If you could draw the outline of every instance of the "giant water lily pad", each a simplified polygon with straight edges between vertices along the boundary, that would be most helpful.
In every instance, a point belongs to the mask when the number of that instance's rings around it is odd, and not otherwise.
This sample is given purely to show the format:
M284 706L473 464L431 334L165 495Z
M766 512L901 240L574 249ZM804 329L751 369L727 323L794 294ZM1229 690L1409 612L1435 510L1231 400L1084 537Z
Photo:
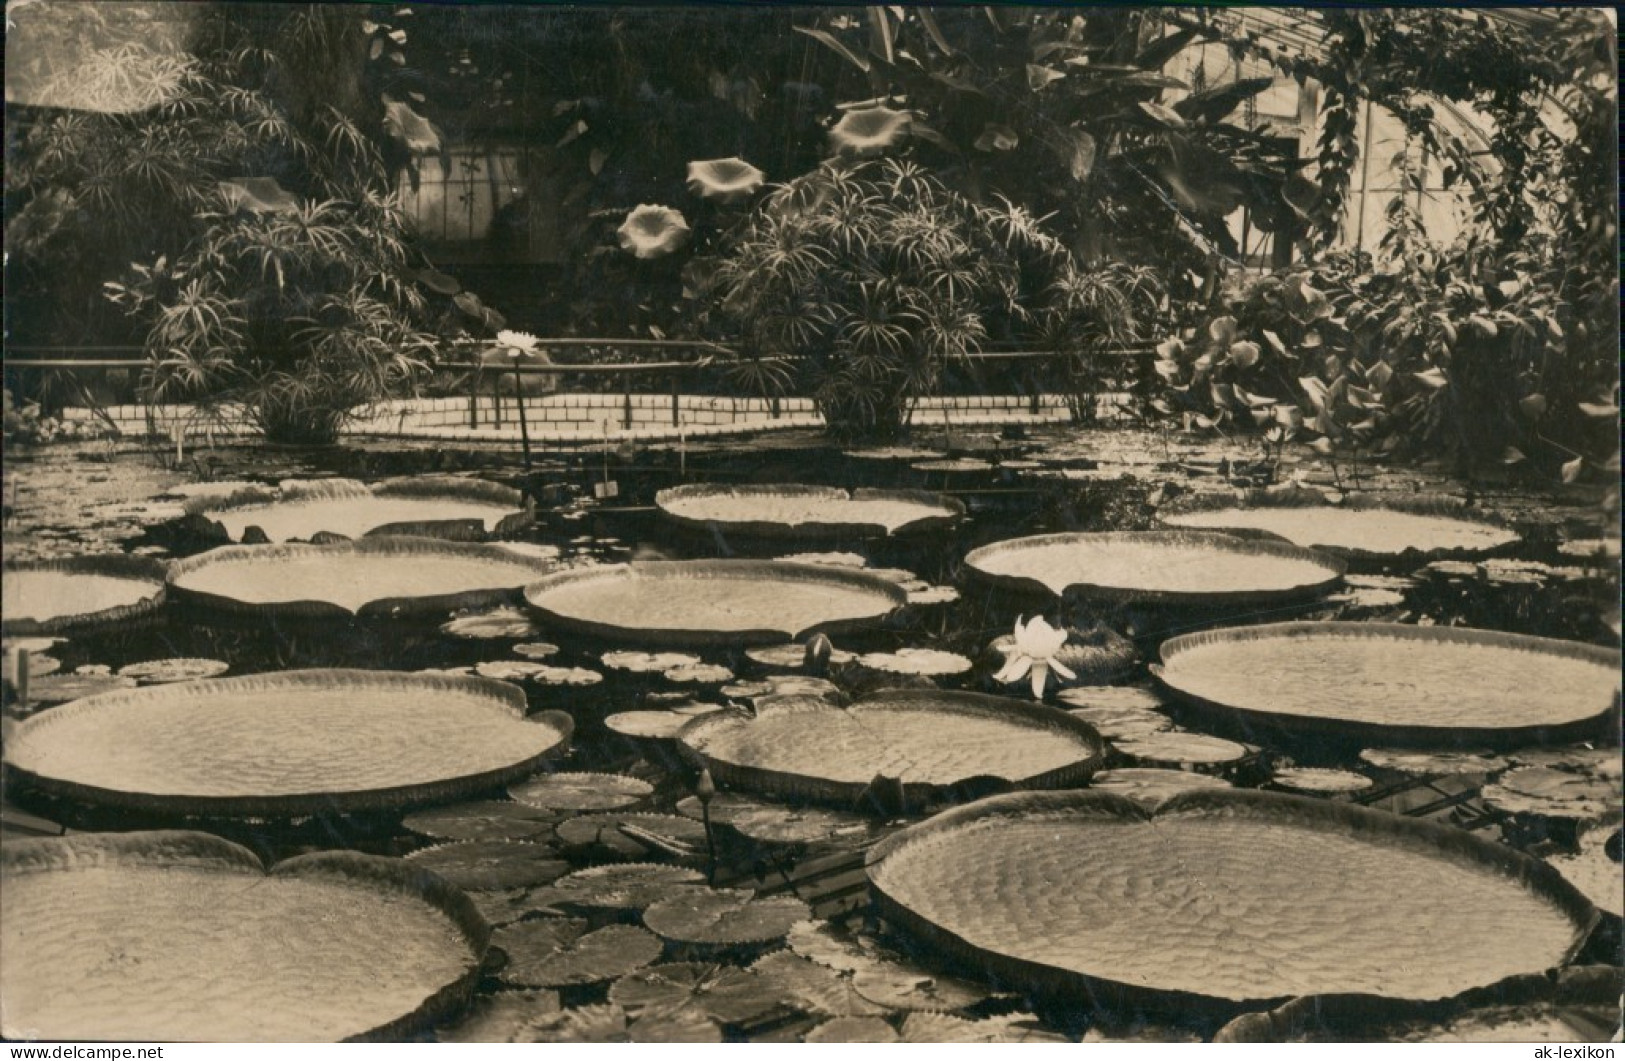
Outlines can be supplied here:
M1580 643L1478 630L1393 624L1324 622L1278 624L1204 632L1175 638L1162 645L1163 665L1152 670L1165 687L1192 704L1239 714L1254 722L1276 727L1334 731L1380 743L1488 743L1500 747L1552 742L1570 733L1590 731L1618 699L1619 653Z
M583 633L660 645L767 644L787 640L814 630L843 630L871 623L906 603L906 593L893 584L862 572L822 566L743 560L631 562L556 573L525 587L525 597L548 624Z
M680 743L705 763L719 784L772 796L849 804L861 798L877 776L897 780L910 804L941 799L956 785L980 780L1001 787L1041 788L1080 784L1100 765L1104 747L1094 730L1059 710L999 697L937 690L884 690L845 708L815 697L774 697L760 704L757 716L722 711L698 718L680 733Z
M398 861L343 851L294 857L267 870L250 851L218 838L195 832L148 832L11 840L0 851L0 931L7 968L1 1032L8 1039L179 1041L301 1041L399 1037L461 1005L473 987L489 933L464 895Z
M425 615L513 601L523 586L552 570L550 563L526 560L490 545L462 544L407 537L384 537L319 545L226 546L173 564L168 575L170 588L177 598L229 612L253 615L330 619L359 615ZM507 636L528 636L522 631Z
M101 694L50 710L23 723L5 748L5 763L14 781L41 792L94 804L179 814L286 816L378 809L452 799L526 776L564 747L573 729L569 717L555 711L527 718L524 696L510 685L484 679L352 670L308 670L150 686Z
M1268 504L1214 508L1162 516L1163 522L1174 527L1208 530L1240 530L1269 532L1302 547L1322 549L1357 558L1389 558L1408 553L1433 559L1484 555L1513 546L1521 539L1515 531L1488 520L1463 518L1461 506L1443 501L1398 508L1351 497L1340 505L1324 504L1317 494L1313 504Z
M1151 809L1102 792L1017 793L991 797L944 813L881 842L868 855L868 873L886 921L1005 979L1097 997L1107 991L1151 1008L1179 1011L1198 1001L1236 1005L1317 993L1363 993L1398 999L1431 1000L1563 964L1575 953L1596 921L1596 910L1550 866L1447 826L1306 797L1224 789L1184 793Z
M166 565L153 559L120 554L6 563L0 574L0 629L7 635L53 634L136 619L156 612L164 601Z
M1189 605L1275 602L1313 597L1339 583L1344 571L1343 562L1296 546L1240 539L1218 533L1190 531L1071 533L1041 535L998 542L973 550L964 558L969 570L989 582L1015 589L1063 595L1069 591L1100 598Z
M965 506L954 498L918 491L858 489L850 492L841 488L798 484L741 485L691 484L659 491L655 502L669 519L688 526L716 527L726 532L765 537L820 538L877 537L949 526L965 514Z
M480 541L497 533L517 529L529 522L521 493L513 488L478 480L437 476L415 476L369 486L350 480L286 481L275 490L249 487L224 498L209 495L192 500L186 511L220 523L232 540L241 540L247 527L258 527L273 544L296 539L309 540L320 532L354 539L369 535L402 534L462 541Z

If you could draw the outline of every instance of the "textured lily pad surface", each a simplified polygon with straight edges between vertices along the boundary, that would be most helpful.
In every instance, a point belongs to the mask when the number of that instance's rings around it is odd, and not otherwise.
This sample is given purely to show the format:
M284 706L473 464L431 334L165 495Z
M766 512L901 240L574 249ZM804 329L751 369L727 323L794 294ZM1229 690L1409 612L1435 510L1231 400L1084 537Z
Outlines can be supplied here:
M635 562L557 573L525 587L526 599L549 621L578 631L659 644L686 645L777 642L817 628L835 629L870 623L906 603L906 593L886 580L844 569L768 561L724 560Z
M7 564L0 579L0 622L8 633L54 633L137 617L158 610L164 595L165 566L156 561L121 555L111 555Z
M1589 904L1548 866L1444 827L1314 799L1230 790L1179 795L1153 811L1098 791L999 795L947 812L882 842L869 855L868 873L888 919L1003 973L1081 987L1084 981L1107 982L1151 992L1244 1002L1320 993L1365 993L1400 999L1434 999L1561 964L1576 950L1597 916Z
M357 613L380 607L390 612L434 612L504 600L552 568L550 564L523 560L493 546L460 544L405 537L388 537L323 545L226 546L177 563L170 570L170 585L177 591L208 604L237 611L319 615ZM529 636L524 631L507 636Z
M691 484L658 492L655 504L669 517L683 524L699 526L715 525L722 530L777 537L882 536L912 529L949 524L964 514L963 504L951 498L921 492L860 489L849 492L841 488L795 484L744 485Z
M555 712L526 719L524 699L512 686L483 679L349 670L307 670L159 685L107 693L51 710L25 722L6 746L6 761L25 783L50 793L95 803L176 813L288 815L388 807L455 797L526 775L565 743L572 729L568 717Z
M305 538L323 532L356 539L400 524L410 526L412 533L451 536L468 540L496 531L505 521L512 523L522 517L523 500L518 491L492 483L452 478L421 477L372 487L349 480L291 482L274 492L252 488L225 500L214 498L198 499L188 509L220 523L233 540L240 540L248 526L258 526L272 543Z
M1090 595L1179 603L1280 600L1314 596L1339 582L1345 565L1329 557L1290 545L1247 541L1220 534L1190 531L1070 533L1035 536L994 543L967 553L966 565L990 580L1020 588L1046 590L1059 596L1071 588Z
M550 883L570 870L569 864L559 859L553 848L541 843L501 840L473 840L441 844L421 849L408 855L406 860L418 867L428 869L461 887L475 892L528 887Z
M1229 508L1164 516L1163 521L1171 526L1213 530L1242 529L1272 532L1300 546L1326 548L1357 554L1386 556L1412 552L1446 554L1482 554L1510 545L1520 540L1515 531L1492 524L1442 515L1370 507L1354 508L1327 506L1274 506Z
M728 889L704 889L684 888L644 911L644 924L664 938L685 943L721 945L766 943L783 938L792 926L811 915L805 903L793 896L757 897L749 891Z
M324 853L290 859L267 872L249 850L200 833L156 832L8 841L0 855L0 938L8 967L29 969L27 977L7 977L2 1034L11 1039L206 1041L310 1041L395 1033L467 995L485 948L485 930L459 893L412 875L399 861L349 853Z
M905 786L943 787L978 776L1037 786L1083 781L1098 763L1103 749L1094 731L1062 712L1002 698L933 690L886 690L845 708L811 697L771 698L754 718L735 712L704 715L679 734L682 743L706 762L719 783L789 798L853 800L876 775L900 779Z
M646 798L653 793L653 786L642 779L624 775L587 772L562 772L542 775L510 787L509 796L523 804L559 811L602 811L628 806Z
M1186 635L1163 643L1159 679L1174 692L1196 702L1264 716L1279 725L1327 723L1403 741L1409 735L1452 740L1537 738L1543 729L1580 725L1603 717L1615 703L1619 679L1618 653L1570 642L1485 631L1372 623L1287 623Z

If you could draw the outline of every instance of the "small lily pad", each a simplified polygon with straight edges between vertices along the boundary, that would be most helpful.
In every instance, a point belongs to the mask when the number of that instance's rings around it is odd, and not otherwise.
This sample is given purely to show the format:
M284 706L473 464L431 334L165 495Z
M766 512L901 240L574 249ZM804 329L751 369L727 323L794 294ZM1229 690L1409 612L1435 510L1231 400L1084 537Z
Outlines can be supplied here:
M406 859L421 868L429 870L458 886L472 891L509 889L550 883L570 869L569 864L554 857L555 852L549 845L519 841L497 840L473 840L439 844L410 853Z
M563 772L542 775L509 787L508 794L514 800L533 807L559 811L605 811L629 806L652 795L654 788L648 782L627 775L583 772Z
M932 972L910 962L886 960L872 962L853 971L853 988L864 998L893 1010L940 1012L963 1010L987 999L991 993L984 987L961 979Z
M807 1032L802 1039L807 1043L891 1043L901 1041L896 1031L881 1017L849 1017L829 1019Z
M703 884L703 875L696 870L659 863L623 863L590 867L562 877L552 886L569 902L575 905L602 909L639 910L671 896L675 889Z
M512 646L513 653L526 659L537 660L549 659L560 651L559 646L544 642L526 642Z
M1252 750L1240 743L1206 735L1180 731L1152 733L1134 739L1114 743L1114 747L1123 754L1143 762L1200 765L1223 765L1238 762L1252 754Z
M749 699L759 696L771 694L773 690L772 684L764 680L758 681L737 682L724 686L719 690L723 695L738 699Z
M1619 805L1618 785L1606 780L1542 766L1527 766L1511 770L1501 776L1496 783L1485 786L1481 795L1486 803L1502 811L1548 818L1590 820L1600 818Z
M757 960L750 968L788 1002L803 1011L826 1017L883 1016L887 1011L856 993L849 976L784 949L768 954Z
M1504 769L1507 765L1507 761L1486 751L1371 748L1361 751L1359 758L1374 767L1395 771L1414 776L1438 776L1487 774Z
M469 639L503 639L522 640L536 636L541 631L526 613L512 607L502 607L487 611L458 616L439 627L441 633L450 636Z
M605 718L604 724L608 729L626 736L650 739L674 739L679 731L692 720L693 716L668 710L664 711L632 711L616 713Z
M712 823L722 823L749 839L770 844L817 844L846 840L858 843L872 834L873 822L868 817L854 813L817 807L798 807L758 800L732 793L719 793L711 801L710 812ZM688 817L701 817L701 805L697 797L687 797L677 804L678 811Z
M1157 711L1166 707L1168 702L1152 690L1137 686L1090 686L1064 689L1056 693L1056 699L1074 709L1106 709L1115 708L1148 711Z
M1290 768L1276 771L1272 779L1273 783L1291 791L1319 795L1339 795L1355 793L1373 787L1371 779L1351 771L1323 768Z
M749 659L769 667L796 669L803 667L806 661L807 646L796 641L771 646L747 649L745 654ZM829 662L833 664L847 663L856 658L856 654L843 650L836 649L831 652Z
M849 552L805 552L777 557L776 559L783 562L801 563L852 568L863 568L867 562L863 556Z
M224 661L198 658L170 658L143 662L126 665L117 672L121 677L132 678L142 683L155 684L188 681L214 677L226 673L230 668L230 664Z
M403 817L402 824L408 829L421 835L444 840L519 840L540 836L551 831L554 819L543 811L520 803L499 801L473 801L419 811Z
M665 939L683 943L714 945L760 944L782 939L793 925L811 915L804 902L792 896L758 897L749 891L725 889L688 889L648 908L644 914L644 924Z
M1538 766L1575 771L1599 777L1618 779L1621 775L1622 761L1616 748L1594 748L1583 745L1569 745L1553 747L1538 747L1518 750L1507 754L1508 759L1521 766Z
M960 674L969 671L973 665L971 660L957 653L925 648L903 648L894 653L870 653L859 657L858 662L864 666L892 673L937 676Z
M882 959L883 955L878 945L870 937L850 932L827 921L817 920L806 920L793 925L787 935L788 947L797 955L838 971L850 973L869 966Z
M544 670L550 669L545 664L524 660L498 660L481 662L474 667L474 672L479 675L500 680L519 681L529 678Z
M1173 722L1168 717L1155 711L1107 706L1103 707L1069 709L1068 713L1091 725L1103 737L1112 742L1127 742L1144 738L1171 729Z
M524 558L548 561L560 560L561 548L555 545L515 541L495 541L492 545Z
M636 861L661 857L683 859L693 857L703 851L705 839L703 825L690 819L668 814L622 812L584 815L564 821L556 828L560 841L575 847L607 849L622 858Z
M516 1043L529 1041L530 1025L559 1013L560 1007L558 993L547 990L505 991L477 996L461 1022L436 1030L436 1041L443 1043Z
M731 681L734 677L734 672L725 666L696 662L669 668L661 673L667 681L682 683L715 684Z
M499 929L492 937L492 944L501 948L510 960L498 975L506 982L529 987L555 987L599 983L614 979L659 960L663 947L658 938L638 926L614 924L587 933L587 922L574 919L547 918L522 922Z
M530 681L540 685L555 686L582 686L598 684L604 679L601 673L589 669L576 667L556 667L544 665L530 676Z
M694 1010L723 1025L740 1025L755 1022L782 1008L782 1002L770 986L749 969L709 963L682 962L652 965L627 975L610 988L609 999L634 1015L647 1011Z
M809 676L791 675L773 675L766 678L768 689L765 694L757 694L757 698L764 696L776 697L781 696L810 696L838 702L845 697L839 687L827 679Z
M571 1009L532 1026L530 1030L534 1041L544 1043L716 1043L722 1042L721 1029L692 1009L663 1010L647 1009L633 1019L617 1004L587 1006Z
M634 673L661 673L679 666L700 664L700 657L684 653L674 652L654 653L616 650L603 653L600 658L605 666Z
M1149 806L1155 806L1173 796L1190 790L1231 787L1229 782L1220 778L1184 770L1147 768L1126 768L1099 772L1091 781L1091 787L1107 790Z
M535 915L559 917L565 916L564 911L556 905L556 895L552 886L542 885L532 888L523 887L501 890L471 891L466 893L486 922L493 927L511 924Z
M961 598L955 587L925 584L917 588L911 585L905 587L909 604L916 606L927 606L951 603Z

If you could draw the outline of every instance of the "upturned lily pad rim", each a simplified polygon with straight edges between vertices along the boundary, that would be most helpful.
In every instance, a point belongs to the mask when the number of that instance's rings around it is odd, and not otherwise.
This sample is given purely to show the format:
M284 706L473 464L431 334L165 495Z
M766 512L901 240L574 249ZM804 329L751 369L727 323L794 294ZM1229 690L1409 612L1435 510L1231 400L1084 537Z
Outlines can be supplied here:
M657 492L655 502L664 517L682 526L703 529L714 527L745 537L800 539L880 538L910 535L949 527L966 515L966 507L959 499L923 490L857 488L849 491L844 488L798 483L750 484L699 484L685 484ZM837 519L790 523L769 519L727 520L689 516L673 511L671 506L678 502L727 496L773 498L803 498L828 502L835 507L847 502L889 501L926 510L920 515L893 528L881 523Z
M170 564L167 577L168 591L176 602L243 617L322 621L375 617L440 616L450 612L519 603L525 579L554 570L552 562L522 557L493 545L449 542L440 539L389 535L324 544L286 543L263 545L226 545ZM279 563L289 559L317 556L403 557L440 556L463 560L479 560L517 569L512 587L466 590L452 593L378 598L364 603L353 611L332 601L308 600L259 603L188 588L179 581L199 569L219 564L246 563Z
M1563 723L1538 722L1540 697L1529 698L1532 719L1526 724L1498 727L1455 727L1380 723L1304 713L1289 709L1268 711L1225 704L1190 692L1171 682L1166 668L1180 653L1211 644L1227 644L1281 638L1403 639L1444 645L1465 644L1536 653L1606 665L1617 671L1620 665L1619 651L1585 643L1473 628L1348 621L1301 621L1215 629L1178 636L1163 642L1160 651L1162 663L1149 666L1158 687L1185 704L1218 717L1242 721L1277 733L1344 738L1371 746L1431 749L1466 747L1500 750L1564 743L1594 735L1604 721L1619 710L1620 695L1617 689L1612 703L1588 717Z
M529 777L548 759L566 752L575 727L573 717L559 710L527 715L525 693L508 683L486 678L370 670L312 669L247 675L112 690L53 708L23 721L7 744L10 754L33 732L83 713L116 709L131 701L184 698L204 703L212 693L244 689L330 687L335 683L365 683L428 693L440 691L484 698L513 716L516 722L548 727L559 738L540 752L476 774L376 789L272 795L207 796L112 789L42 775L15 765L9 753L4 763L6 783L46 795L88 805L171 816L193 816L216 819L264 818L285 819L314 815L403 810L425 805L455 801Z
M1318 551L1278 542L1249 540L1218 532L1179 530L1107 532L1067 532L1023 537L990 543L965 555L964 568L969 576L996 587L1052 598L1074 594L1109 601L1150 603L1189 607L1196 606L1286 602L1313 599L1341 583L1347 565L1341 560ZM1140 589L1073 581L1059 594L1037 578L991 572L979 567L979 562L999 553L1050 548L1093 542L1138 544L1153 547L1164 545L1209 547L1215 552L1215 563L1224 563L1228 556L1265 556L1299 561L1320 568L1322 578L1288 587L1229 591L1208 590L1194 591Z
M900 780L905 803L911 808L951 802L957 793L968 788L1011 790L1066 788L1084 785L1106 759L1106 743L1093 727L1060 709L1040 704L974 692L933 689L887 689L868 695L844 707L811 696L805 698L810 707L854 713L881 705L907 710L969 713L1061 732L1074 738L1089 751L1071 763L1027 777L1013 779L974 773L947 783ZM711 730L749 724L755 720L739 712L725 710L699 716L680 730L677 739L683 754L710 771L717 786L788 803L807 802L851 809L858 804L870 782L847 782L813 775L771 769L719 758L696 746Z
M367 531L362 537L411 536L453 541L485 541L532 525L535 515L526 505L522 491L487 480L441 475L395 477L370 485L349 479L291 480L279 486L248 486L224 495L205 495L189 498L183 505L184 513L217 520L220 514L333 499L380 497L443 498L469 502L480 502L511 509L488 533L482 520L473 518L428 520L382 524ZM326 528L315 528L311 533L324 533Z
M471 956L464 973L425 998L416 1008L374 1028L359 1031L345 1041L398 1041L455 1013L466 1004L479 980L492 931L467 895L440 876L397 859L351 851L321 851L287 858L268 867L250 849L208 833L186 830L153 830L124 833L89 833L10 840L0 850L0 875L59 872L124 865L139 866L170 864L204 870L213 868L229 874L327 878L368 890L401 893L426 904L449 920Z
M618 642L665 648L700 648L720 646L759 646L795 640L816 632L835 634L870 627L907 603L907 594L893 582L856 570L765 560L728 559L706 560L638 561L558 571L524 587L524 599L549 627ZM738 630L720 630L701 627L633 627L553 612L543 603L551 590L583 583L621 581L634 579L662 580L674 582L697 579L795 581L836 585L864 591L890 605L867 616L825 621L794 630L763 628Z
M155 614L166 600L166 576L171 564L150 557L121 554L107 554L36 560L6 561L0 569L0 577L10 577L16 574L41 571L109 577L144 583L152 586L151 593L135 603L89 612L64 615L42 620L30 617L0 616L0 633L7 637L58 634L99 626L134 621Z
M1204 812L1223 817L1290 818L1294 823L1366 839L1386 838L1429 856L1470 862L1505 875L1511 883L1541 894L1569 919L1574 930L1557 968L1572 962L1601 918L1593 904L1550 865L1500 843L1491 842L1454 826L1320 798L1235 788L1204 788L1178 793L1150 808L1125 796L1099 790L1005 793L953 808L891 835L870 848L865 857L866 875L880 915L886 922L941 953L984 971L997 981L1020 985L1054 997L1103 999L1155 1013L1238 1012L1281 1004L1293 995L1243 999L1130 984L1022 958L973 943L915 911L885 891L876 878L877 866L910 844L988 818L1018 818L1030 813L1053 814L1071 811L1079 815L1151 822L1160 817ZM1327 992L1317 998L1367 1000L1375 1006L1412 1006L1417 1001L1356 993ZM1483 983L1466 991L1492 987Z
M1356 511L1386 511L1453 520L1503 532L1508 539L1488 548L1410 548L1397 552L1319 543L1305 547L1360 563L1390 563L1401 560L1423 563L1439 560L1478 559L1501 556L1516 551L1524 536L1505 520L1467 505L1464 501L1447 495L1427 494L1390 496L1370 493L1349 493L1338 503L1316 490L1291 490L1249 489L1234 495L1200 495L1169 507L1168 516L1176 517L1191 514L1267 508L1301 508ZM1170 528L1241 534L1249 530L1271 536L1290 543L1284 536L1259 528L1188 527L1168 522Z

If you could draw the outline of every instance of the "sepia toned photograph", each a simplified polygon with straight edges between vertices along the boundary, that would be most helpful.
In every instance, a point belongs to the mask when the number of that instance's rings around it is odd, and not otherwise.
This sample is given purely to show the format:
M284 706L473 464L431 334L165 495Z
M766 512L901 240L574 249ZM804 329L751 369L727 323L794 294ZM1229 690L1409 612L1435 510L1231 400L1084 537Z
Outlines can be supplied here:
M703 4L9 0L5 6L4 505L0 592L0 1040L26 1044L332 1043L787 1044L1621 1043L1624 990L1617 23L1614 8Z

